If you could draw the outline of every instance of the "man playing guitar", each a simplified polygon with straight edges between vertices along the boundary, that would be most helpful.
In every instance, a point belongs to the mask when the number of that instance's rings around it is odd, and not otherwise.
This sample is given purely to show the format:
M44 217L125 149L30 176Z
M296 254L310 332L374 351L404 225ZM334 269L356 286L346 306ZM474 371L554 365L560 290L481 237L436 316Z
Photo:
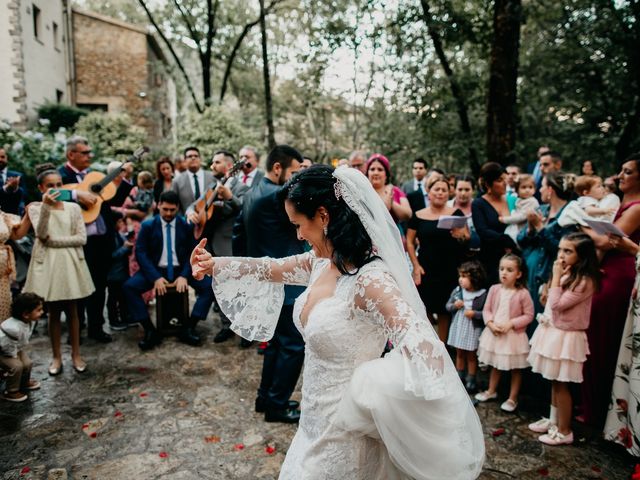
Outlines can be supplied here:
M236 162L233 153L225 150L219 150L213 155L211 167L215 180L207 189L201 198L189 207L186 212L188 220L196 226L204 225L195 229L196 240L205 237L209 239L208 247L215 256L232 256L231 241L234 221L242 209L243 196L249 189L235 174L242 166L241 162ZM215 343L224 342L235 334L229 329L230 321L221 313L222 329L214 338ZM207 196L213 208L213 213L207 216ZM244 342L242 346L249 346L251 342Z

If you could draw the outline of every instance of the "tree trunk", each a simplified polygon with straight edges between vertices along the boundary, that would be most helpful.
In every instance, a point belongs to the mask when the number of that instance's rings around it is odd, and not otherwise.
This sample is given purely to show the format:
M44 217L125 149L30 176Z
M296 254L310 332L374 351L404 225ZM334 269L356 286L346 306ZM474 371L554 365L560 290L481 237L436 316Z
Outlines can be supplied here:
M452 95L455 101L460 122L460 126L467 145L470 167L474 175L478 175L480 168L477 152L475 147L469 119L467 106L464 96L446 56L440 35L433 25L431 18L430 7L427 0L421 0L421 4L423 9L423 18L426 24L428 33L433 43L436 53L449 82Z
M513 161L513 151L515 146L517 117L516 108L517 94L518 60L522 9L521 0L495 0L494 9L494 30L490 61L490 72L487 117L487 159L505 165Z
M268 58L267 39L264 0L259 0L260 4L260 19L261 37L263 64L263 73L265 100L265 109L267 128L267 137L269 149L276 147L273 121L272 102L270 83L269 67Z

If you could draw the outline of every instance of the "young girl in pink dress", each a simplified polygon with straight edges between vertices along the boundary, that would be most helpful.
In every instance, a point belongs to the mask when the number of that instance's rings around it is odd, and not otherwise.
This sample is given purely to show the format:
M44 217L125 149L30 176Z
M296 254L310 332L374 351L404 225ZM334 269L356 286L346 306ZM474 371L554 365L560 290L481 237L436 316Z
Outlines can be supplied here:
M595 247L591 238L583 233L572 233L563 237L560 241L557 258L553 265L552 274L546 309L551 315L539 315L539 324L531 340L531 351L528 358L533 370L552 382L551 414L549 419L544 419L528 426L532 430L542 433L546 428L548 432L537 438L543 443L550 445L572 444L573 438L570 423L572 408L572 400L568 382L583 383L582 368L589 351L586 333L589 323L592 297L599 281L599 270Z
M497 398L497 388L503 371L511 371L511 384L509 397L501 406L502 411L513 412L517 407L519 393L522 381L522 369L528 367L527 356L529 352L528 338L526 334L526 326L533 321L534 311L533 301L526 287L526 277L523 273L523 259L513 254L505 254L499 262L499 275L500 283L491 287L482 313L486 326L480 338L478 352L479 361L493 367L491 372L488 390L477 394L475 398L482 402Z

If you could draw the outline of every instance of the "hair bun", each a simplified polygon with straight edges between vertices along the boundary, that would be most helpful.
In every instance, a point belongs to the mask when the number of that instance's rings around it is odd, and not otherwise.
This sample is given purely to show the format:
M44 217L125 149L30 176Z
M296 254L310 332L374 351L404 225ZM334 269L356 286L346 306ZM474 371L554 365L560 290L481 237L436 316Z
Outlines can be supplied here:
M575 174L569 173L565 173L563 176L562 183L562 187L564 192L574 192L577 177Z
M39 164L35 166L35 170L36 176L38 176L42 173L47 171L56 170L57 170L55 165L50 162L45 163Z

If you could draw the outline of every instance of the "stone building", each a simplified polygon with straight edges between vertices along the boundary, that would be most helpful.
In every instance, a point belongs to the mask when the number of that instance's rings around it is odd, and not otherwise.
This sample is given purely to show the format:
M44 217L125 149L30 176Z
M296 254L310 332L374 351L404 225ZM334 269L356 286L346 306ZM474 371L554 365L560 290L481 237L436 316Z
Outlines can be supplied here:
M70 10L66 0L0 0L0 86L0 119L9 120L12 124L23 127L37 118L36 108L46 102L56 102L71 103L71 87L69 82L70 58L68 27Z
M79 107L117 113L128 113L137 124L145 128L149 134L151 142L173 138L176 113L176 95L174 83L166 72L167 61L155 38L144 28L91 12L73 9L72 22L74 61L75 102Z
M58 102L115 113L128 113L136 124L145 128L149 135L150 144L165 140L174 140L177 110L175 86L167 71L167 61L155 38L146 29L101 15L72 8L69 0L0 0L0 108L0 120L5 120L22 129L37 120L37 108L46 102Z

